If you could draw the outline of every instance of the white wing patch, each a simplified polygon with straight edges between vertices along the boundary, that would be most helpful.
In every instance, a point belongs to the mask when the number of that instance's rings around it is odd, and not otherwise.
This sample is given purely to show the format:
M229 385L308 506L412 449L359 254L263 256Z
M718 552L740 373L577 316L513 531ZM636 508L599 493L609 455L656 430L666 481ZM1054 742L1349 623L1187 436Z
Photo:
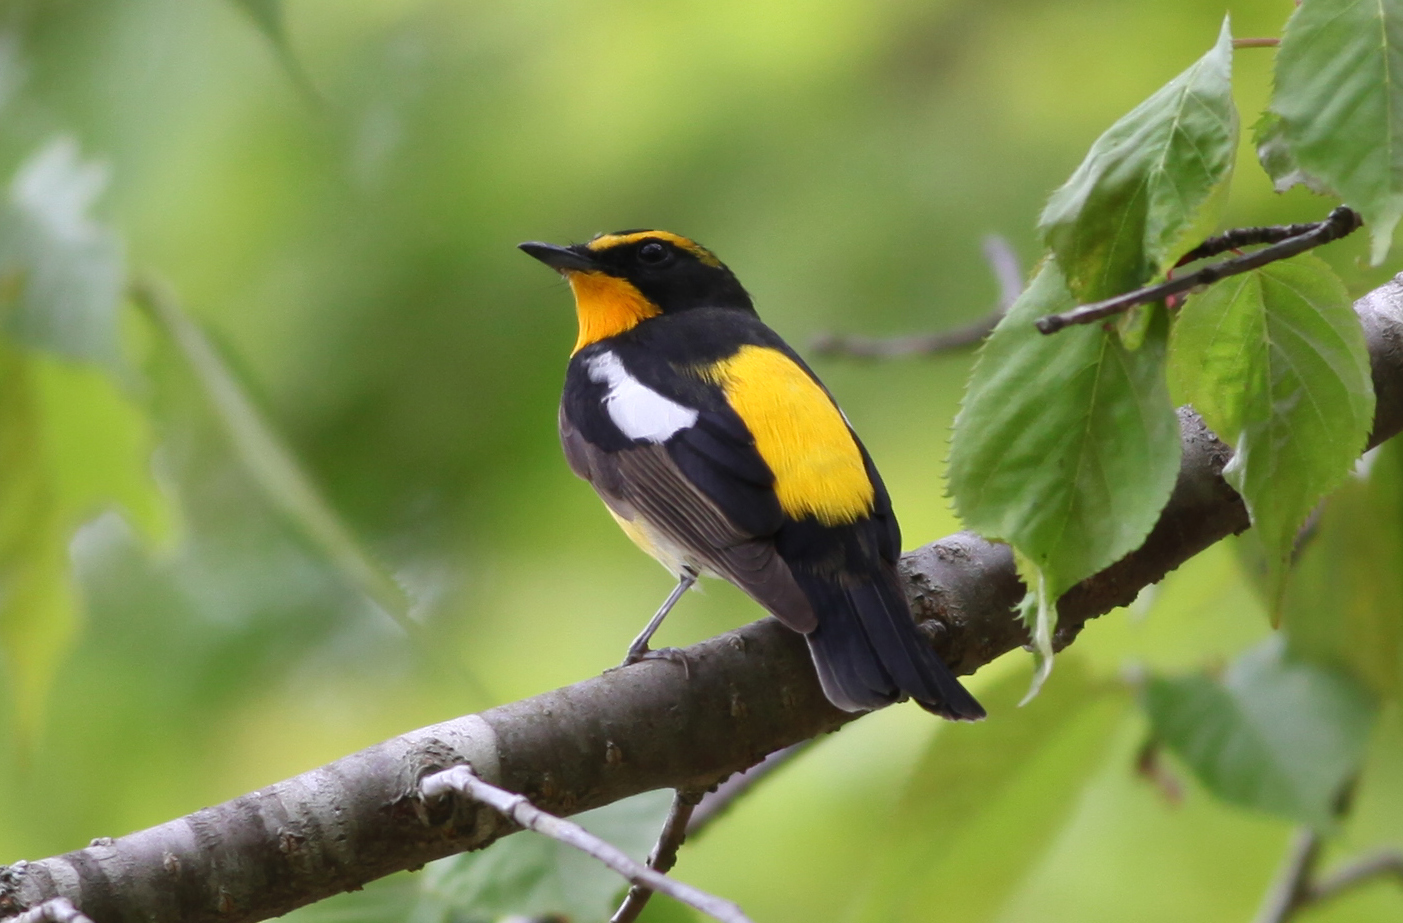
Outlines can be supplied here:
M695 425L699 411L680 404L658 393L631 376L614 353L606 351L590 359L588 373L591 380L607 385L604 405L612 421L624 435L631 439L662 443L678 431Z

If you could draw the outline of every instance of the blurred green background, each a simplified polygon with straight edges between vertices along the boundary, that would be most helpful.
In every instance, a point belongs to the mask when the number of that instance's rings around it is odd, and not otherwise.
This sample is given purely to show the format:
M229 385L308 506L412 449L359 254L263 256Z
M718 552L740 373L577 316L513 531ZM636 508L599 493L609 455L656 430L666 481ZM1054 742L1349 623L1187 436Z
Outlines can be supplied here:
M672 581L630 545L559 456L554 413L575 324L567 288L513 247L520 240L577 241L613 228L664 227L713 247L751 290L763 317L801 351L821 331L887 335L954 327L989 313L998 294L979 242L997 231L1032 265L1037 211L1103 129L1211 46L1225 7L1200 0L856 0L567 3L562 0L288 0L280 33L255 20L276 4L219 0L12 0L0 7L0 166L7 177L61 136L108 177L94 214L117 233L128 270L166 278L343 522L413 595L423 637L409 640L260 487L181 354L142 313L123 309L124 358L112 376L61 359L37 358L31 371L65 511L55 522L69 551L75 620L9 628L42 656L7 658L0 779L0 861L42 857L169 819L292 775L402 731L570 683L613 664ZM941 726L909 706L878 713L819 743L684 850L677 875L737 901L758 920L1248 920L1284 853L1290 824L1216 802L1170 763L1184 791L1178 800L1134 771L1147 726L1123 677L1128 668L1183 670L1224 662L1270 630L1230 546L1200 556L1131 608L1091 624L1034 705L1015 710L1030 664L1014 653L972 679L994 716L980 728ZM948 434L972 356L873 363L815 360L882 469L911 548L959 529L941 484ZM1403 838L1403 715L1385 711L1341 854ZM1244 146L1226 224L1316 220L1330 205L1300 190L1277 197ZM659 640L682 645L756 618L757 608L731 587L713 583L681 605ZM432 910L414 890L434 871L309 912L308 919L399 920L417 899L423 919L482 919L463 908ZM1310 916L1322 921L1403 919L1403 893L1378 884ZM1238 102L1248 126L1270 93L1270 49L1237 53ZM1237 36L1279 35L1290 0L1228 3ZM1363 234L1324 253L1359 294L1391 273L1360 268ZM688 919L658 899L646 919Z

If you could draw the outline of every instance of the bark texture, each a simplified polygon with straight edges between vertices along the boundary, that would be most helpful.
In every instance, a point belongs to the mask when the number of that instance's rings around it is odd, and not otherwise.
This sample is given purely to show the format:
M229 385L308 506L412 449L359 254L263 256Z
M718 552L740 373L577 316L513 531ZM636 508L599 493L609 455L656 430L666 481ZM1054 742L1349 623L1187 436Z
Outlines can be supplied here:
M265 919L379 878L460 851L482 847L516 829L489 808L423 804L416 794L419 780L428 773L466 762L486 781L526 796L545 811L566 816L660 787L701 790L781 749L859 718L832 708L820 692L803 639L769 618L690 647L688 677L679 664L655 659L485 712L410 732L278 784L155 827L54 857L0 867L0 914L14 914L54 897L65 896L98 923L249 921ZM1192 411L1180 411L1184 451L1178 483L1157 525L1142 547L1068 593L1059 604L1058 646L1071 644L1087 620L1131 601L1138 592L1210 545L1249 526L1246 508L1220 475L1231 454ZM906 554L902 564L915 610L941 654L957 673L966 674L1029 640L1010 610L1024 594L1008 548L962 532ZM1402 275L1356 302L1368 339L1378 403L1371 446L1403 430L1403 280Z

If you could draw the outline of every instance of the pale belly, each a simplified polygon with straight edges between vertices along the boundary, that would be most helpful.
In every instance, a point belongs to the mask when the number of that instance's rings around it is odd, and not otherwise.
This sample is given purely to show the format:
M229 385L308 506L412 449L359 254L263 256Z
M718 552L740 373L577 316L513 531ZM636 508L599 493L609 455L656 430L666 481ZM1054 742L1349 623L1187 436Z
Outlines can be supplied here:
M606 507L626 535L640 548L660 563L675 576L680 577L685 567L701 576L717 576L712 570L700 562L684 548L671 540L641 517L633 520L626 519L606 503Z

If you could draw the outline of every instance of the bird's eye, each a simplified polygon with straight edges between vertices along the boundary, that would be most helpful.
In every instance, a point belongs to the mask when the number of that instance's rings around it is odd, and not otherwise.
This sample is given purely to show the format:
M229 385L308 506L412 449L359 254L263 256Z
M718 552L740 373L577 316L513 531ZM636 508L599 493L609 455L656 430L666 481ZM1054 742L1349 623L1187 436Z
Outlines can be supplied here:
M640 262L652 265L658 265L667 261L671 254L665 245L655 241L644 243L639 249L637 255Z

